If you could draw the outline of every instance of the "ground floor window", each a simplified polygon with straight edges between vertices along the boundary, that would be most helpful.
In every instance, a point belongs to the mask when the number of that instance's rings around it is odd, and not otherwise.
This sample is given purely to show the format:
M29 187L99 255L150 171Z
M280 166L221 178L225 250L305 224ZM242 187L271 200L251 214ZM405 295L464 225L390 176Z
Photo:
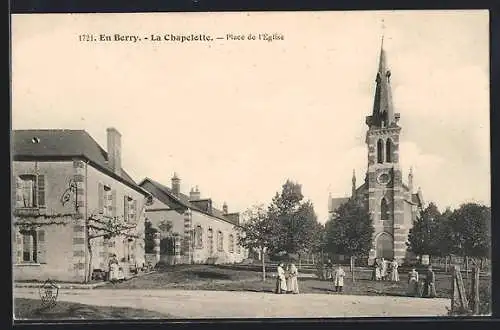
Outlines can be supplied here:
M38 259L38 245L37 234L36 230L21 230L22 240L22 262L34 262L34 263L38 262L37 257Z

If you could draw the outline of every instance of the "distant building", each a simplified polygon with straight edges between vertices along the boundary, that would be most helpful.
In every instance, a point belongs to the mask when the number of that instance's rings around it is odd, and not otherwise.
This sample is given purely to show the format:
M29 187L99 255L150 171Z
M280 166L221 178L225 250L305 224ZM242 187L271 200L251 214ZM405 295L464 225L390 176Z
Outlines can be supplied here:
M145 262L144 241L144 207L149 194L137 185L121 166L121 134L115 129L110 127L107 131L107 153L85 130L65 130L61 129L35 130L14 130L12 136L13 159L12 174L13 218L12 226L13 266L14 280L45 280L50 279L62 281L83 282L86 275L97 269L106 270L109 256L116 254L126 273L130 263L141 265ZM99 237L91 240L92 256L89 251L87 238L94 232L87 220L90 216L101 220L114 219L127 224L129 237L121 236L111 238ZM91 269L89 272L89 258L92 257Z
M180 178L175 173L171 180L171 187L168 187L149 178L145 178L139 185L153 196L153 204L146 208L147 217L153 227L160 230L162 241L160 254L162 260L171 264L184 263L239 263L249 256L247 250L239 246L238 241L239 213L229 213L227 204L225 202L221 210L214 207L210 198L202 198L198 187L191 189L190 194L186 195L181 192ZM168 231L162 230L162 224L169 227Z
M369 264L376 258L396 259L400 262L414 258L407 250L408 233L416 217L424 202L420 188L414 194L412 169L410 169L407 184L403 183L401 170L399 162L399 139L402 128L397 124L401 114L394 112L390 80L392 75L386 64L386 54L382 43L378 72L376 76L376 89L372 115L365 118L368 129L366 136L366 142L368 149L368 167L364 182L361 186L357 187L355 173L353 173L351 197L339 198L329 198L329 212L332 217L338 207L352 198L361 199L365 204L372 217L375 230L372 249L369 256Z

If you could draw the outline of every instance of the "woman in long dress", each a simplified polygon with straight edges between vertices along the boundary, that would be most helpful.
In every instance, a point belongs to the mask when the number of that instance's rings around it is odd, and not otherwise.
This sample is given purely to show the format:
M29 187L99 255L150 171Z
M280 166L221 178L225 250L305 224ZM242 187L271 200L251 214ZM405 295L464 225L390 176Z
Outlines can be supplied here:
M419 275L417 271L416 271L414 267L410 273L409 271L408 278L408 296L410 296L417 297L419 293L419 285L418 287L419 279Z
M277 268L277 276L276 289L276 293L280 294L285 293L286 293L287 289L286 282L285 271L283 267L284 266L283 263L280 263Z
M287 286L288 291L294 294L298 294L299 293L298 280L298 270L296 266L292 263L289 267Z
M395 260L393 260L392 264L391 277L391 281L395 282L399 282L399 278L398 267L399 265L397 261Z
M109 281L114 282L119 280L119 275L118 273L119 269L119 263L117 259L116 254L113 254L109 261Z
M387 263L383 257L381 260L381 278L382 280L386 280L387 276Z

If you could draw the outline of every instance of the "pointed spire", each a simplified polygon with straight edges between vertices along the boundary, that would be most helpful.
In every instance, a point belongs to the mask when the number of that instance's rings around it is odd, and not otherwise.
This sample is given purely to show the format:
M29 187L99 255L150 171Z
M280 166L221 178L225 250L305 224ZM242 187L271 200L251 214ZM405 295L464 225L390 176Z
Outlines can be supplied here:
M372 117L370 121L370 126L385 127L397 122L397 120L393 110L392 93L390 84L391 72L388 67L387 62L387 56L384 47L384 33L381 38L381 46L380 50L378 71L376 77L376 89L374 101Z

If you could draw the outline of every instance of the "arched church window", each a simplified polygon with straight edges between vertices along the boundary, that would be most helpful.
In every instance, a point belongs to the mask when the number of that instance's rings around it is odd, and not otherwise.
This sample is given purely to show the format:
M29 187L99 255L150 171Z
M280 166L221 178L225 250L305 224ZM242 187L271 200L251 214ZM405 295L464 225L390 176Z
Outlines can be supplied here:
M386 144L386 162L392 162L392 143L390 139L387 139Z
M383 163L384 150L384 144L382 140L380 138L377 143L377 162L379 163Z
M388 220L389 218L389 210L388 206L387 201L385 198L382 198L381 203L381 220Z

